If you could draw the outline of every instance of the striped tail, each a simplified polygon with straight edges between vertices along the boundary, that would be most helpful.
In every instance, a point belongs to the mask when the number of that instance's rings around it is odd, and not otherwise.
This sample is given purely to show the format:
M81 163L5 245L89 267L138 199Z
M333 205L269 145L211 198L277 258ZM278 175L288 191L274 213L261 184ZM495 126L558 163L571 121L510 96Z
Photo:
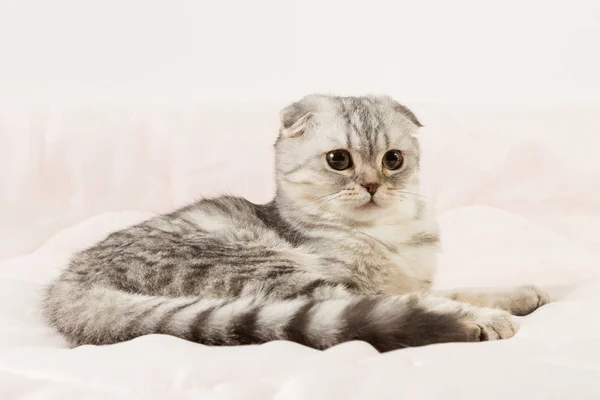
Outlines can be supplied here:
M302 298L283 300L254 297L245 297L227 300L221 299L173 298L138 295L101 287L88 289L76 288L74 282L60 281L49 289L45 304L45 314L50 323L74 345L95 344L110 344L149 334L166 334L209 345L230 345L257 344L275 340L289 340L315 348L324 349L343 342L354 340L366 341L380 351L451 341L470 341L470 331L455 315L429 310L420 304L417 296L382 297L378 296L356 296L325 300Z

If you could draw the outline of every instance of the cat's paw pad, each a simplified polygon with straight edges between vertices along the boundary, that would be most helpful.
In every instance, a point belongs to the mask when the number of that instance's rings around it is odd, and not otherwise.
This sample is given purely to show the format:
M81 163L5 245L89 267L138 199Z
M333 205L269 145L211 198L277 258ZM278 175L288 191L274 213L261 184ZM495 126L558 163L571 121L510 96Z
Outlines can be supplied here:
M468 328L470 341L486 341L512 338L518 330L518 325L513 317L509 313L495 309L480 308L469 312L466 323Z
M549 295L544 290L532 285L524 285L526 286L521 286L515 289L514 294L511 295L511 307L510 307L512 314L519 316L528 315L540 307L550 302Z

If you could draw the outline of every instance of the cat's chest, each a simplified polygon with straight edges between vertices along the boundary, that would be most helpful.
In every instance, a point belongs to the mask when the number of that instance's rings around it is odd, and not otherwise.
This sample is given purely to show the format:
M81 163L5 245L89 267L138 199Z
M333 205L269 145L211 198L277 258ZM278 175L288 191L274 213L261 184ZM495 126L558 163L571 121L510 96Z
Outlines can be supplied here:
M421 222L393 225L384 225L349 233L345 240L341 238L337 243L339 250L338 254L344 254L354 280L368 289L388 294L401 294L411 292L428 290L434 273L437 255L437 247L434 243L422 244L416 239L425 233L436 231L436 225Z

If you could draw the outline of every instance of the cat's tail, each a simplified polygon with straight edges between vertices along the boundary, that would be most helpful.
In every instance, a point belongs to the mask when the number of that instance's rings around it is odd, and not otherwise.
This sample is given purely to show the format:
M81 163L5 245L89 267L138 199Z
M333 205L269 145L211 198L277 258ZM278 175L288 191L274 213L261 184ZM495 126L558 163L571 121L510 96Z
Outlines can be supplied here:
M324 349L342 342L357 340L365 341L382 351L441 342L478 340L472 336L479 334L454 314L441 312L426 306L420 297L414 295L389 297L358 295L336 299L322 300L303 298L284 300L255 297L245 297L227 300L221 299L176 298L145 296L97 286L85 288L71 282L59 281L48 290L45 305L45 314L50 323L74 345L93 344L110 344L149 334L166 334L209 345L225 345L258 344L273 340L289 340L315 348Z

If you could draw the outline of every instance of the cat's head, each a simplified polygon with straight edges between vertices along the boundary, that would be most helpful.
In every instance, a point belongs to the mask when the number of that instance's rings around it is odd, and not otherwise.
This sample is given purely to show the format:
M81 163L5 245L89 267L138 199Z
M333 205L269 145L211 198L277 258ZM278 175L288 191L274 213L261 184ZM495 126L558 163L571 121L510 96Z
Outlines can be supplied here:
M388 97L382 96L356 97L339 97L320 95L310 95L282 110L280 135L276 143L276 166L278 201L289 211L297 215L303 214L324 220L338 220L350 222L368 222L388 217L409 218L419 211L418 186L419 146L415 134L421 124L410 110Z

